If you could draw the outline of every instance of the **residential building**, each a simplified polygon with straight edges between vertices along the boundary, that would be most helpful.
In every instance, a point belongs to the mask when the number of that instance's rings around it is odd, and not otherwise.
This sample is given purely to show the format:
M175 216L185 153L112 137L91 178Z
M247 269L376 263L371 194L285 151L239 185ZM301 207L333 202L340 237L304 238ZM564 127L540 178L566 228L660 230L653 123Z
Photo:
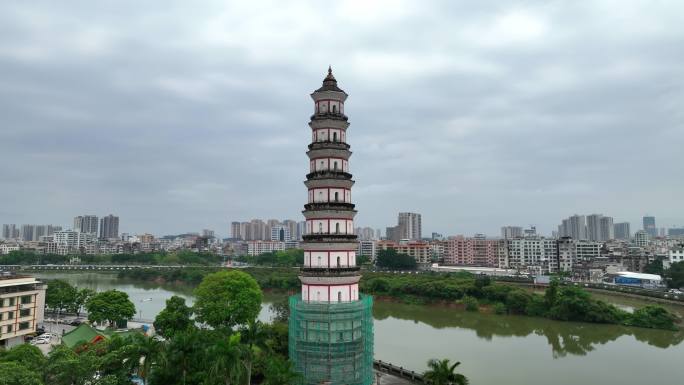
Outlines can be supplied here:
M587 240L587 230L586 217L583 215L579 215L575 214L575 215L563 220L561 224L558 229L559 237L570 237L575 239Z
M0 275L0 346L6 349L16 345L23 344L25 336L36 332L37 325L43 322L44 314L46 285L34 277L4 273Z
M53 234L53 241L54 245L48 246L52 250L61 255L78 254L95 254L97 249L96 244L96 233L89 233L70 230L66 230L64 231L58 231Z
M14 241L10 241L8 242L0 243L0 255L4 255L8 254L13 251L17 251L21 249L21 248L18 243Z
M681 228L669 228L668 231L668 236L673 237L680 237L684 236L684 227L679 227Z
M649 243L650 234L647 231L643 230L639 230L641 231L637 231L634 235L634 244L637 246L642 247L646 247Z
M600 228L599 237L598 241L606 241L610 240L615 239L614 228L614 221L612 217L605 216L600 219Z
M7 240L10 239L18 239L20 234L20 233L15 224L3 224L2 230L2 234L0 234L2 238Z
M231 238L239 240L244 240L244 238L242 234L242 227L240 222L234 221L232 222L231 223L231 228L230 235L231 233Z
M644 216L643 219L643 229L646 233L652 237L657 237L656 221L654 216Z
M100 224L99 239L118 239L119 235L119 217L110 214L100 219Z
M422 238L422 231L421 214L408 212L398 213L398 225L400 229L400 239L419 240Z
M670 264L674 263L678 263L680 262L684 263L684 245L680 245L674 247L669 250L668 255L668 260Z
M401 240L401 230L399 226L393 226L391 227L387 227L386 230L386 235L385 239L397 243Z
M444 252L444 264L451 265L464 265L484 267L497 267L499 262L498 245L498 240L489 240L483 235L479 234L471 238L462 236L451 237L445 241Z
M82 216L78 216L74 218L73 230L84 233L89 233L97 235L98 233L98 217L94 215L86 215Z
M513 268L530 271L535 273L544 274L557 271L558 267L557 240L549 238L537 237L529 237L525 238L518 238L499 241L498 252L499 268Z
M289 226L279 225L275 225L271 227L270 240L273 241L287 242L292 240Z
M614 224L614 239L625 240L629 240L631 237L630 227L630 223L628 222L620 222L622 223L618 223Z
M429 243L421 241L406 241L396 242L388 240L377 242L377 251L392 249L398 252L396 253L409 255L415 259L418 264L427 264L431 263L431 247Z
M519 226L505 226L501 228L501 236L503 239L507 239L520 238L523 236L523 228Z
M376 245L376 241L372 240L361 240L358 244L357 255L368 256L371 260L375 260L377 255L376 250L377 252Z

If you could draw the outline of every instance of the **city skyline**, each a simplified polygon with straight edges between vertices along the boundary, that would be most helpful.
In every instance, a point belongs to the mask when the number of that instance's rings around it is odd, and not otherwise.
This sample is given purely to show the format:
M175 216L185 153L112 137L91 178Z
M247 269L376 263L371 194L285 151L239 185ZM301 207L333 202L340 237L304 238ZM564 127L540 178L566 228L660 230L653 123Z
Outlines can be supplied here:
M53 4L0 4L0 20L5 28L0 46L2 128L0 132L0 162L9 166L0 171L0 223L57 223L63 226L77 213L114 212L126 221L124 232L174 234L209 227L226 236L234 218L296 218L302 167L308 162L301 152L309 134L303 124L312 111L307 104L308 85L320 81L318 74L330 65L356 95L347 107L355 128L348 139L362 168L353 174L360 187L355 192L359 224L381 229L395 222L397 212L417 212L423 215L423 234L498 234L501 226L536 226L540 233L550 234L559 220L575 213L603 213L640 230L642 215L653 214L659 227L684 226L684 209L673 192L683 190L678 146L684 139L677 108L683 103L681 90L671 85L680 76L681 55L670 47L682 44L682 24L673 15L684 13L681 3L616 3L598 1L582 3L430 4L410 1L397 6L358 3L269 5L216 3L189 10L181 3L163 3L164 17L157 17L161 3L140 5L132 15L123 4L112 4L109 12L86 2L72 9ZM312 20L324 20L331 27L322 32ZM294 52L312 52L307 61Z

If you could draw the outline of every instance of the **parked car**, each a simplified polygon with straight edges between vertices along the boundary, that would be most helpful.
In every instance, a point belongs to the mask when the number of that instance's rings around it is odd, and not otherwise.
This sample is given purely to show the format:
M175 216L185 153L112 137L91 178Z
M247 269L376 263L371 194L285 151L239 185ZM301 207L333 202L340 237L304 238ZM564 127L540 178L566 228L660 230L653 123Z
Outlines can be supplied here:
M669 293L676 294L684 294L684 292L678 289L671 289L670 288Z
M83 322L83 320L81 319L75 319L71 321L68 324L72 326L78 326L82 324Z
M51 338L50 336L46 336L42 335L32 340L31 343L32 344L36 345L37 344L49 344L51 340Z

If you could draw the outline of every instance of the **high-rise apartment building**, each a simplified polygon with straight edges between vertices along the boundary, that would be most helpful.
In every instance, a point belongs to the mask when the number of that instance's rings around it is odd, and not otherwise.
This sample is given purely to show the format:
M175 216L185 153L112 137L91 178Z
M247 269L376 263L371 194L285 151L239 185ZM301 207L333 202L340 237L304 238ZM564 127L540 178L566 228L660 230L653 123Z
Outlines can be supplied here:
M523 236L523 228L519 226L505 226L501 228L501 237L505 239L508 239L519 238Z
M269 228L271 229L270 240L273 241L288 242L292 240L290 229L288 226L282 225L276 225Z
M398 213L398 225L400 229L400 239L419 240L422 238L422 231L421 214L408 212Z
M240 222L233 221L232 223L231 221L231 229L230 233L232 238L240 240L244 239L242 233L242 227Z
M614 235L615 239L624 240L628 240L631 238L630 223L628 222L620 222L622 223L618 223L614 224Z
M606 241L615 239L614 228L614 221L612 217L603 216L600 220L600 237L599 241Z
M656 237L657 235L656 221L654 216L644 216L643 219L643 229L646 233L652 237Z
M466 265L484 267L498 267L498 240L488 239L482 234L478 234L473 237L467 237L461 236L451 237L445 241L444 252L444 263L448 265Z
M119 217L110 214L100 219L100 224L99 239L117 239L119 236Z
M576 214L568 218L563 220L561 224L558 228L558 233L559 237L570 237L576 239L587 240L587 225L585 216Z
M78 216L74 218L73 230L79 232L93 234L98 235L98 217L94 215L85 215L83 216Z
M18 239L20 235L20 231L17 228L16 224L3 224L2 230L2 234L1 234L3 239Z

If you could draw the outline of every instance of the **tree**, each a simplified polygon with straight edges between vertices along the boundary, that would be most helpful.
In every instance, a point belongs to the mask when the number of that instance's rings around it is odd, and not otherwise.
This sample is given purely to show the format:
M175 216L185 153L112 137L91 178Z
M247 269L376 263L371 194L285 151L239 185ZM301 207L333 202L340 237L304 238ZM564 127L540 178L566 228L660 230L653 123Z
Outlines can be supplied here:
M112 326L118 321L131 319L135 314L135 305L130 301L127 293L116 290L108 290L94 295L87 301L86 306L88 313L88 319L92 322L101 323L107 321Z
M648 274L652 274L663 275L664 271L663 267L663 263L662 259L654 259L654 260L646 265L643 272Z
M185 299L175 295L166 300L166 307L156 316L153 324L156 332L161 335L167 338L180 331L184 331L195 325L191 317L193 313L192 309L185 304Z
M294 369L292 362L281 357L277 356L272 356L267 359L264 371L264 378L263 385L289 385L297 383L301 376Z
M245 378L246 368L243 362L245 354L245 346L240 343L240 334L236 333L231 335L227 338L222 338L209 348L209 356L214 358L209 371L211 382L220 382L226 385L234 384L238 384Z
M255 349L263 350L268 348L267 341L269 336L267 330L262 322L257 320L249 322L247 326L241 329L240 334L242 340L247 346L247 348L244 356L244 360L246 371L247 385L251 384L252 367L256 353Z
M154 338L140 334L135 334L130 339L128 346L125 347L124 352L125 360L131 370L136 370L146 385L154 363L158 364L165 358L164 353L164 346L162 342Z
M371 258L368 256L364 255L360 255L356 257L356 264L359 266L366 264L368 264L371 262Z
M90 350L86 350L78 354L65 345L58 345L49 353L46 365L44 369L46 383L52 385L82 385L89 384L97 371L99 362L94 352Z
M406 254L402 254L398 253L395 249L387 249L385 250L379 250L377 254L376 265L380 267L391 269L408 270L413 270L417 268L417 264L414 258Z
M669 288L684 288L684 261L680 262L672 263L669 269L664 273L668 279L667 283Z
M37 346L26 344L18 345L6 351L0 351L0 362L16 362L36 372L41 372L45 364L45 358L43 354Z
M77 289L66 281L57 279L48 282L48 287L46 291L46 305L50 308L56 311L64 311L73 307L76 302L77 296Z
M432 359L427 362L429 369L424 373L424 377L431 385L447 385L451 384L458 385L466 385L469 383L467 378L463 375L454 371L460 365L460 361L450 365L450 359L444 359L440 360Z
M92 296L96 294L94 290L87 288L83 288L78 290L75 297L75 302L74 300L72 311L76 313L77 316L80 316L81 309L84 309L88 301Z
M8 362L0 362L0 385L44 385L40 377L39 373L17 362L10 361Z
M197 320L216 328L231 328L237 325L244 325L256 318L261 308L262 293L256 281L248 274L235 270L221 271L206 276L195 290L196 301L194 307Z

